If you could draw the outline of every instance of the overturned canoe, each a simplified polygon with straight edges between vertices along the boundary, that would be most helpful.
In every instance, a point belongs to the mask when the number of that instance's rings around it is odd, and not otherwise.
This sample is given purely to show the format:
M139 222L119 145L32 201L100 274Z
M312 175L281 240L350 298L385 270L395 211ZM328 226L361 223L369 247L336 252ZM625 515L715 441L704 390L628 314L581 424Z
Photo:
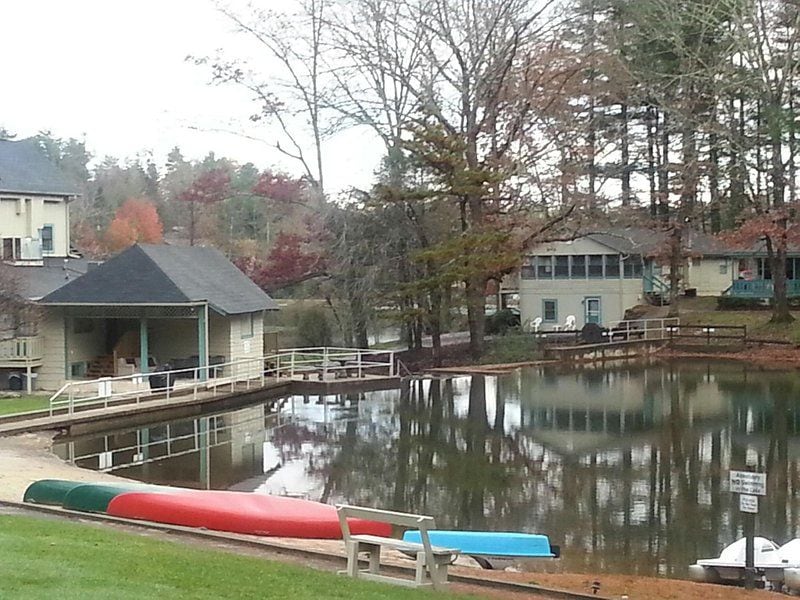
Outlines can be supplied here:
M196 491L164 493L130 492L121 494L112 499L108 506L108 514L114 516L176 525L237 533L279 537L330 539L342 539L337 512L333 506L301 499L252 493L223 491ZM391 528L389 524L356 519L348 520L352 534L391 535Z
M175 488L131 482L100 483L82 484L70 489L63 499L62 506L66 509L87 512L105 513L111 500L122 493L131 492L166 492Z
M23 502L48 505L62 506L65 497L70 491L79 486L84 485L84 482L78 482L65 480L51 479L43 479L35 482L29 485L23 495Z
M551 546L548 537L544 535L510 532L467 531L445 530L434 530L427 532L432 545L441 547L459 549L462 554L475 558L483 568L492 568L492 559L533 558L557 558L560 553L558 546ZM413 530L404 532L403 541L421 543L421 533Z

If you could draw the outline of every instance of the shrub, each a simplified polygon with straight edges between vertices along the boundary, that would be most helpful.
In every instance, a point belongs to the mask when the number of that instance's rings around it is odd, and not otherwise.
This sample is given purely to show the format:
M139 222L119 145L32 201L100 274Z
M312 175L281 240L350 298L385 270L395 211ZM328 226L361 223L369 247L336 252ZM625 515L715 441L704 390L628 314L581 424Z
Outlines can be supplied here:
M323 307L316 306L312 306L298 310L295 316L296 336L296 343L301 347L331 346L333 337L331 325L328 319L327 312Z
M498 334L503 335L510 329L520 325L520 319L519 315L508 309L503 309L486 317L486 332L489 336Z

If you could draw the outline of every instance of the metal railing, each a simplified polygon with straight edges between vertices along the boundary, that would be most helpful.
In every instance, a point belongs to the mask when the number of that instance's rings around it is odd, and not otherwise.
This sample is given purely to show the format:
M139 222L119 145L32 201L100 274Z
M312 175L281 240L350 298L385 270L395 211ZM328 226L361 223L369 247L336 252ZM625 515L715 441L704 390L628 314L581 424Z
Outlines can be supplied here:
M144 399L169 399L176 396L197 398L200 393L210 392L215 395L220 388L225 388L226 393L233 393L239 384L246 390L256 386L265 386L268 380L316 378L321 381L342 378L363 378L367 376L395 377L397 373L395 352L353 348L318 347L287 349L274 354L206 366L141 373L90 380L68 381L49 399L49 411L51 416L58 410L64 409L71 415L77 410L132 403L138 404Z
M676 317L669 317L665 318L661 318L630 320L624 320L618 321L606 330L602 331L602 335L607 338L609 342L618 341L645 340L650 340L667 339L676 329L680 327L680 319Z
M19 337L6 340L0 341L0 362L7 363L24 364L28 362L41 360L43 357L44 344L41 336L34 336L30 337Z

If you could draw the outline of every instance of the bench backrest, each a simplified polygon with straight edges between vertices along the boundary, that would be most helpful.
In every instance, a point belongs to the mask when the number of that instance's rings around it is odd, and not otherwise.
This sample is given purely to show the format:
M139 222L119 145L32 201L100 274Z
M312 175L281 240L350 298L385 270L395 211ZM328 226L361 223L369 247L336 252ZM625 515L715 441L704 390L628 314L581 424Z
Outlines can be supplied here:
M415 514L344 505L337 505L337 511L341 529L343 534L344 541L348 542L351 536L347 518L362 519L386 523L402 527L418 529L420 532L421 540L430 561L432 560L431 547L428 531L435 528L435 517Z

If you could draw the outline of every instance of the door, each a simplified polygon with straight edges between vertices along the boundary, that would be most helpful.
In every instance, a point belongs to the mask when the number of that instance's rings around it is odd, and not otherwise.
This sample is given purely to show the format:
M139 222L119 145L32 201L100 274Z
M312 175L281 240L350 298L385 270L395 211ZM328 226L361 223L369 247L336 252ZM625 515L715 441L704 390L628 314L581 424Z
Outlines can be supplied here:
M602 319L601 316L601 301L600 297L587 297L584 299L585 313L585 324L589 323L600 324Z

